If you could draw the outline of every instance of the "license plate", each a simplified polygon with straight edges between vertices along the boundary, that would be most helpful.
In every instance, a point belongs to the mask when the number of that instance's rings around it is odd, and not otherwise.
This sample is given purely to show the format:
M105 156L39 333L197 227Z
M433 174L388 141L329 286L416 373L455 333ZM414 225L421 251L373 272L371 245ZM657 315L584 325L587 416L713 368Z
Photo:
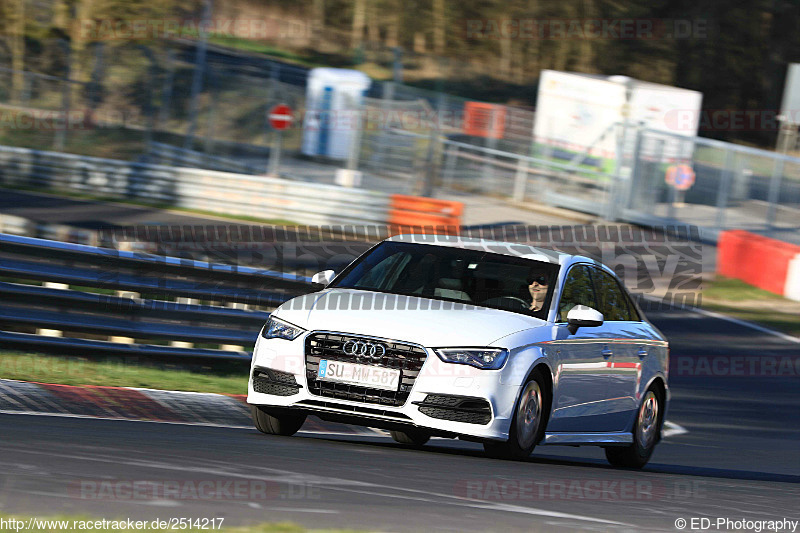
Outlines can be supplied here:
M369 388L387 390L398 390L400 375L400 370L322 359L320 363L316 379L327 381L359 385Z

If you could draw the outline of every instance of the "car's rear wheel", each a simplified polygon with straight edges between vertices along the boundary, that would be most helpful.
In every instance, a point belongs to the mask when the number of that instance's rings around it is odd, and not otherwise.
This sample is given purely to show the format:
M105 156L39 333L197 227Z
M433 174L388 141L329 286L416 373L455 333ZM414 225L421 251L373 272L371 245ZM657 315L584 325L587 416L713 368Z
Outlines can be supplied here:
M422 446L427 443L431 435L423 430L413 429L408 429L403 431L395 430L390 431L391 437L398 443L416 446Z
M484 443L484 449L487 455L498 458L517 460L523 460L529 456L537 443L541 440L544 434L549 408L549 394L544 379L539 371L535 371L524 385L517 404L512 421L508 440L504 442L489 441Z
M609 447L605 449L607 459L613 466L633 468L642 468L649 460L659 439L659 434L662 423L663 411L663 400L661 392L652 386L646 392L639 409L634 426L633 433L634 442L631 446L623 447Z
M290 436L295 434L301 427L306 419L306 415L302 414L292 414L288 413L272 414L261 406L251 405L251 412L255 427L262 433L275 435Z

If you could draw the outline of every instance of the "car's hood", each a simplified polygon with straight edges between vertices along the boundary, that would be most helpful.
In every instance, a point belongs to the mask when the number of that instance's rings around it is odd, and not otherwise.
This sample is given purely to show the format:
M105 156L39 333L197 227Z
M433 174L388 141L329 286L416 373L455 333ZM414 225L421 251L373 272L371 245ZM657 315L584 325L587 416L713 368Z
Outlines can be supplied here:
M274 315L305 329L353 333L383 338L409 341L429 347L456 346L488 346L495 341L513 333L543 325L545 322L539 319L511 312L410 296L394 295L347 289L332 289L296 298L282 305Z

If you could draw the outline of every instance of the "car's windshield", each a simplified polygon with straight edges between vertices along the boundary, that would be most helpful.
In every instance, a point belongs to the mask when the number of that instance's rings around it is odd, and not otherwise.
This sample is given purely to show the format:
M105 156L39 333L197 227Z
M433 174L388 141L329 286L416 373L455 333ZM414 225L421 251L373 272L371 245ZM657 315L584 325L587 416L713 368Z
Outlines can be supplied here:
M396 242L383 242L355 262L332 283L329 287L348 288L421 297L501 309L530 315L545 319L549 308L559 267L555 264L483 251L442 246Z

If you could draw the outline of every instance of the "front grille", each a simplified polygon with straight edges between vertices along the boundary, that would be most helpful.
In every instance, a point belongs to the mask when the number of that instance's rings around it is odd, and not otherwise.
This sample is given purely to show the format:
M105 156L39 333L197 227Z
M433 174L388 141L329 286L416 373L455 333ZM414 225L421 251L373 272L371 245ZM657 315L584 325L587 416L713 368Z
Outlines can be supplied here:
M407 400L417 376L425 361L427 353L421 346L401 342L334 333L313 333L306 338L305 346L306 369L309 392L316 395L363 402L394 406L403 406ZM399 388L395 391L376 389L355 385L316 380L320 359L348 362L401 370ZM374 359L364 360L355 355L344 354L343 345L349 341L380 342L385 348L385 354Z
M256 368L253 373L253 388L255 392L280 396L290 396L296 394L300 387L297 383L294 375L286 372L263 368Z
M421 402L412 402L419 407L420 412L430 417L445 420L473 424L486 425L491 419L491 407L485 399L450 395L434 395L430 394Z

